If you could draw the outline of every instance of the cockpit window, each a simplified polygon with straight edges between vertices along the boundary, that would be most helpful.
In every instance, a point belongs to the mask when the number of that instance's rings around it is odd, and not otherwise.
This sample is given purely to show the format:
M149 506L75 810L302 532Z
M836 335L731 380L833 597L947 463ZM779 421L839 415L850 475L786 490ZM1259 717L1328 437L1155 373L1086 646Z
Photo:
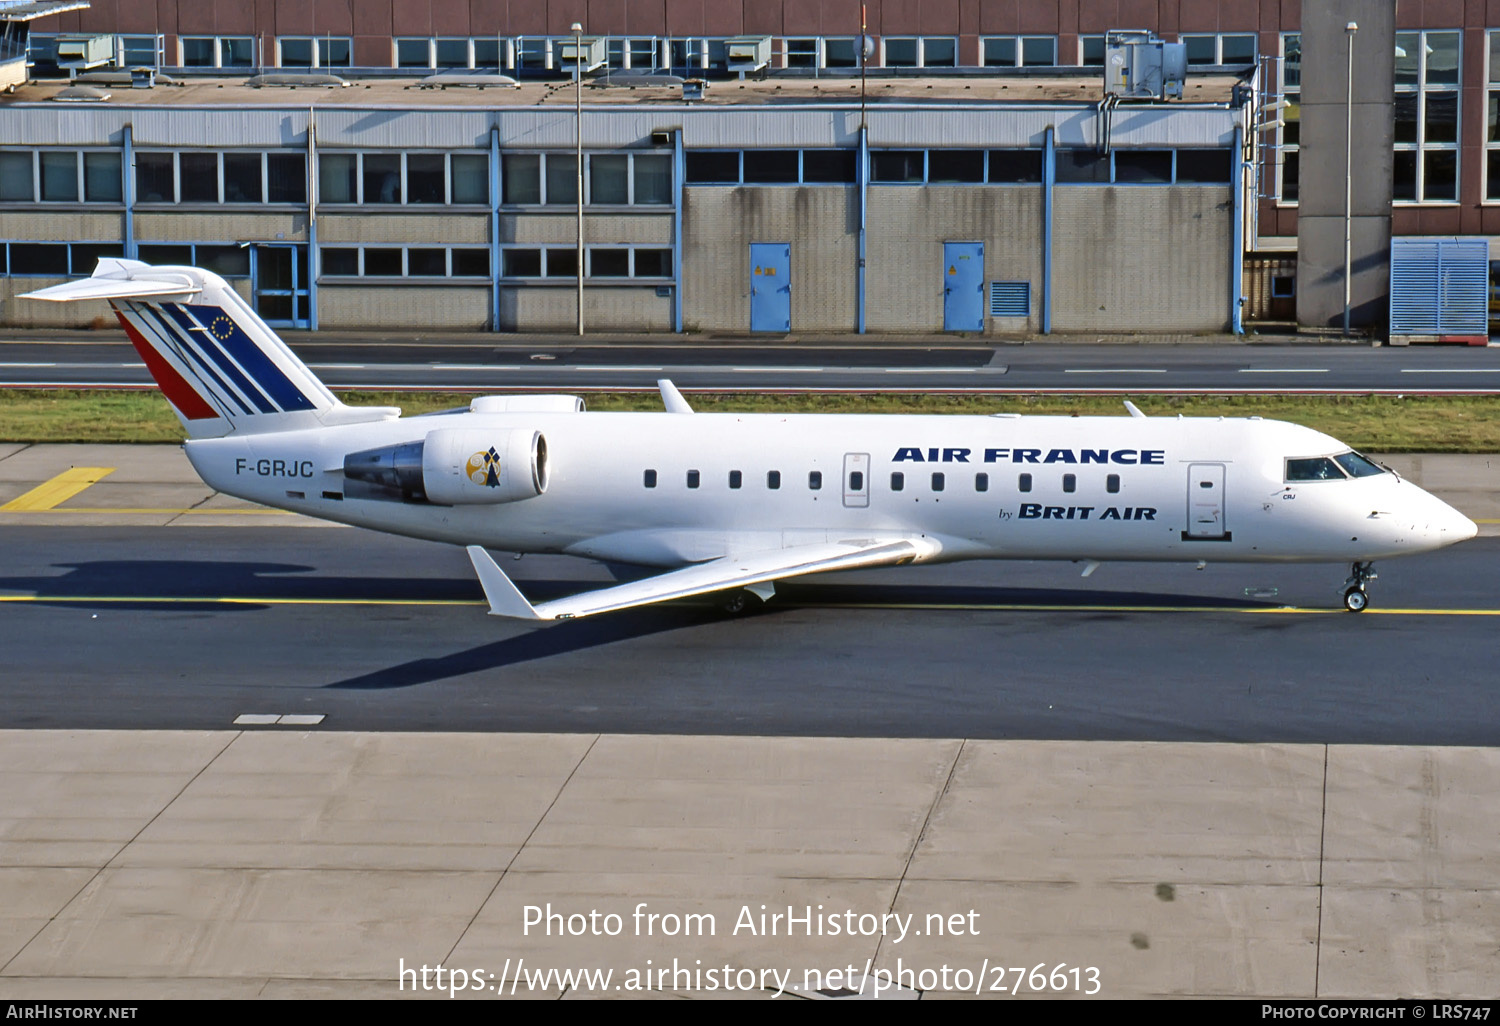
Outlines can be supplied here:
M1385 473L1384 469L1367 458L1354 451L1350 451L1332 458L1352 477L1359 478L1379 475Z
M1293 482L1327 480L1343 480L1346 476L1333 459L1325 457L1290 459L1286 460L1286 481Z

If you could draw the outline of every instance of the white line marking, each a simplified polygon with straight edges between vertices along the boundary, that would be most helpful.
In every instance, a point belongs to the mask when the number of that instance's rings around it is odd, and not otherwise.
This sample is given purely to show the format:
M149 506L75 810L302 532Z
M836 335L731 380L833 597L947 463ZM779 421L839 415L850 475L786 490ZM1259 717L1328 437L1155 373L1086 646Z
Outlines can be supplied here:
M271 725L276 723L279 718L279 714L242 714L233 721L235 725Z
M664 370L665 366L629 365L575 365L573 369L584 371L626 371L651 372Z
M286 714L279 717L276 722L280 725L303 725L308 726L320 724L325 718L325 714Z
M1299 374L1303 373L1312 374L1329 372L1327 368L1242 368L1237 371L1243 373L1288 374Z
M363 364L309 364L310 369L327 370L364 370L369 369L369 365Z
M1402 368L1400 373L1407 373L1454 374L1477 374L1500 373L1500 368L1459 368L1451 369L1429 368Z
M887 373L922 374L966 374L986 370L991 370L991 368L979 368L959 367L957 368L880 368ZM861 368L850 368L855 371Z
M429 366L431 370L481 371L487 371L500 369L493 365L455 364L433 364ZM504 368L507 369L520 369L518 368Z
M1066 369L1062 372L1069 374L1167 374L1166 369L1109 368L1102 369Z
M0 367L11 368L36 368L57 367L58 363L40 363L18 362L7 362L0 363ZM103 365L107 367L112 365Z

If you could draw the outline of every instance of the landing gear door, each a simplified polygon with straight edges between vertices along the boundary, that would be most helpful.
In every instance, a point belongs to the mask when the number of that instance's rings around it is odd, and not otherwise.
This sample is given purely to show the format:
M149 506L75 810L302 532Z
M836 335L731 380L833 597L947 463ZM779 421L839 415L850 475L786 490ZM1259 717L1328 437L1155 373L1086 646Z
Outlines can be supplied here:
M1184 539L1229 540L1230 533L1226 520L1225 499L1225 464L1192 464L1188 466L1187 529L1184 533Z
M870 454L850 453L844 456L843 489L843 505L849 508L867 508L869 504L869 474Z

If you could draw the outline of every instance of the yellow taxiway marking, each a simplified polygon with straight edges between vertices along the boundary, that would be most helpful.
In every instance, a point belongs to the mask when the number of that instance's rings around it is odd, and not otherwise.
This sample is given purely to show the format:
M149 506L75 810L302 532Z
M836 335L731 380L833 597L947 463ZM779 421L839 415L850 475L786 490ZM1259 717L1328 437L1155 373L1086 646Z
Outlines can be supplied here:
M43 510L10 510L14 512L44 512L52 514L93 514L138 515L249 515L295 516L299 515L290 511L262 508L198 508L184 509L162 508L103 508L81 507L60 507Z
M1034 612L1202 613L1349 615L1340 607L1269 607L1003 604L965 603L826 603L813 604L786 602L780 608L871 610ZM299 598L216 596L193 597L185 596L80 596L0 595L0 603L73 604L205 604L283 606L327 606L484 607L483 600L431 600L355 598ZM1367 608L1361 615L1456 616L1500 616L1500 609Z
M60 474L0 507L0 512L47 512L111 474L115 468L99 467L75 467Z

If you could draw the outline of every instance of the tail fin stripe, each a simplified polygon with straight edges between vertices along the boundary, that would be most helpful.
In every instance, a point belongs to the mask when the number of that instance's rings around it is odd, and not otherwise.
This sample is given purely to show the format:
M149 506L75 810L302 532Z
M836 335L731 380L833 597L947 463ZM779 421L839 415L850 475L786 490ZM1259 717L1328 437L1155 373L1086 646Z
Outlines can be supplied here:
M203 381L204 388L221 404L227 405L226 398L247 415L255 413L244 397L237 393L218 375L192 339L184 339L171 325L154 306L142 304L129 304L132 311L140 316L143 325L157 335L162 345L186 363L190 360L202 374L207 375L211 382Z
M140 333L138 329L127 319L123 311L117 309L116 314L136 350L168 400L188 420L218 419L221 415L190 385L175 370Z
M205 329L207 335L218 342L286 412L316 409L316 405L294 384L288 376L223 308L207 305L181 306L169 303L169 308L182 311Z
M225 373L244 396L263 414L285 412L247 374L246 370L236 363L206 328L202 327L175 304L162 304L163 322L180 342L196 351L204 353Z

